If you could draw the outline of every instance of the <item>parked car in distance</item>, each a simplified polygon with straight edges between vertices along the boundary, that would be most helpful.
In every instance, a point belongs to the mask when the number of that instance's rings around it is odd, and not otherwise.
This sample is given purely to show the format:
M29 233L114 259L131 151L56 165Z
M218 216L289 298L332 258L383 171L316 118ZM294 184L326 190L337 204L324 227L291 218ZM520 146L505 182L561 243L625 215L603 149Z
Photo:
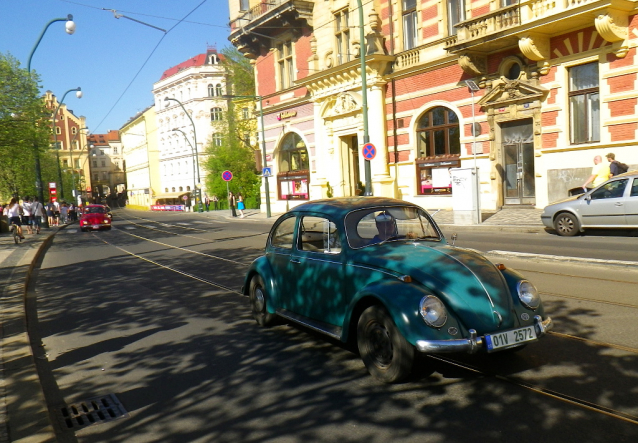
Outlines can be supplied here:
M615 176L597 187L582 194L573 196L546 206L541 216L541 220L546 227L554 229L560 236L572 236L591 228L638 228L638 171L633 171Z
M111 230L111 217L106 206L95 204L85 206L82 210L82 215L79 222L81 231L106 229L107 230Z
M243 293L249 297L252 314L259 325L267 326L280 316L342 341L356 343L365 366L374 377L385 382L398 382L410 376L419 354L494 352L521 348L543 336L552 326L551 318L545 314L541 300L535 286L514 270L492 263L478 252L450 245L430 215L420 207L404 201L377 197L354 197L312 201L298 206L280 217L273 226L266 243L265 254L251 264L244 281Z

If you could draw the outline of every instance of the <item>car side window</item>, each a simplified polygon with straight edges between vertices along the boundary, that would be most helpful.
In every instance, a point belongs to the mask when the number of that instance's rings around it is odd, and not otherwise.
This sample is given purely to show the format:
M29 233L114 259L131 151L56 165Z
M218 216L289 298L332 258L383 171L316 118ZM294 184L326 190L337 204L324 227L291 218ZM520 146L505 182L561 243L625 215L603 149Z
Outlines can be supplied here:
M341 252L341 245L340 234L337 229L335 224L327 219L319 217L307 216L302 218L300 226L300 249L304 251L317 252L331 254L337 254Z
M274 232L271 239L271 244L273 247L282 248L292 249L293 245L294 235L294 231L296 223L296 217L291 217L286 219L281 222L275 227Z
M626 187L629 179L622 179L609 182L602 186L591 194L591 199L593 200L602 199L619 198L623 196Z
M630 195L632 197L638 197L638 178L634 178L633 181L633 182Z

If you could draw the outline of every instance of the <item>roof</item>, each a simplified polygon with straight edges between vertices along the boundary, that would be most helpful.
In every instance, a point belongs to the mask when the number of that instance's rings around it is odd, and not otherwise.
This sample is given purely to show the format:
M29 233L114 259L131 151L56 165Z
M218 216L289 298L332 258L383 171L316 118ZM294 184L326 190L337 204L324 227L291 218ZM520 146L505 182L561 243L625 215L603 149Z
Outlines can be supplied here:
M220 60L224 60L223 54L217 53L216 49L209 48L206 53L199 54L183 62L164 71L160 80L162 80L176 74L181 71L187 69L191 67L202 66L206 64L207 56L213 53L217 55Z
M348 197L324 199L311 201L292 208L291 212L313 212L328 213L337 216L344 216L345 214L354 210L382 206L417 206L409 202L392 198L368 196L362 196L358 197Z

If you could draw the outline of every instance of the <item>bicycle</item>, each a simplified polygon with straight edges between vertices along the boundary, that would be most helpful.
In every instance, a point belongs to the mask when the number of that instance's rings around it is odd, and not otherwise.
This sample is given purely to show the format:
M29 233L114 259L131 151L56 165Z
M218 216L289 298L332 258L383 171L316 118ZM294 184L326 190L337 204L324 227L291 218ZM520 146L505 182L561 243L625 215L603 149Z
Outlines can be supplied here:
M10 229L12 232L13 237L15 244L17 244L21 241L23 237L20 236L18 232L17 226L15 223L11 223L10 228Z

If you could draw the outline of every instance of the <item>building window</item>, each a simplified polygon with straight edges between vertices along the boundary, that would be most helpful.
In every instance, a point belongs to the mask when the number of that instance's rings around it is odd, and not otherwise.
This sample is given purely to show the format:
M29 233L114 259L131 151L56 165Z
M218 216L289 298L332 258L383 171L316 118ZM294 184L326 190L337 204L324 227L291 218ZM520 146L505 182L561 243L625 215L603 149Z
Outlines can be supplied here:
M598 63L591 63L573 67L569 69L569 90L570 124L571 143L574 144L600 141L600 109L599 86L599 70Z
M337 63L340 64L350 61L350 39L349 16L348 8L343 10L334 14L336 46L337 51Z
M179 188L179 192L182 192L183 191L183 187L181 185Z
M114 163L115 168L118 169L119 169L119 161L116 160Z
M165 188L165 192L167 193L168 192L168 188Z
M118 149L119 148L115 147L113 149L113 154L118 154Z
M208 84L208 95L209 97L213 97L214 95L214 86L212 84Z
M64 168L68 168L69 164L68 163L68 159L64 159L63 162L63 166Z
M277 61L279 69L279 73L280 89L285 89L291 87L294 78L293 71L292 41L288 41L277 45Z
M450 168L460 166L460 128L457 115L450 109L443 107L435 107L422 115L417 124L416 134L417 142L417 158L416 162L418 184L417 189L419 195L444 194L451 194Z
M93 179L94 181L98 181L98 173L94 173L93 175Z
M417 46L417 23L416 0L403 0L402 4L403 8L403 49L408 50Z
M172 187L171 190L171 192L175 192L175 187Z
M76 169L80 168L80 160L78 159L74 159L74 166Z
M105 155L105 152L102 148L100 151L100 155Z
M106 167L106 163L103 159L101 162L101 167Z
M448 14L448 35L457 35L457 29L455 25L464 20L465 16L464 5L464 0L448 0L447 4Z
M189 186L187 186L186 190L189 191L191 191L191 187Z
M92 163L93 167L97 167L97 160L93 160Z
M307 200L309 196L308 186L309 182L309 158L307 149L305 143L298 134L291 132L285 136L282 142L279 153L279 171L278 176L279 198L282 200Z
M243 107L242 110L242 118L245 120L250 118L249 115L249 108L247 107Z
M56 134L59 134L57 135L61 134L61 128L57 126L56 127Z
M214 133L212 138L213 140L213 145L216 146L222 146L222 135L218 133Z
M251 146L250 137L250 133L248 132L244 132L243 136L243 140L244 144L248 147Z
M107 172L102 172L102 180L106 181L108 178Z
M221 84L217 84L215 87L216 96L221 96L223 95L222 86Z
M240 11L247 11L249 8L249 0L240 0Z
M77 134L77 129L76 127L72 127L71 132L73 135Z
M217 107L211 109L211 121L221 121L222 119L222 109Z

